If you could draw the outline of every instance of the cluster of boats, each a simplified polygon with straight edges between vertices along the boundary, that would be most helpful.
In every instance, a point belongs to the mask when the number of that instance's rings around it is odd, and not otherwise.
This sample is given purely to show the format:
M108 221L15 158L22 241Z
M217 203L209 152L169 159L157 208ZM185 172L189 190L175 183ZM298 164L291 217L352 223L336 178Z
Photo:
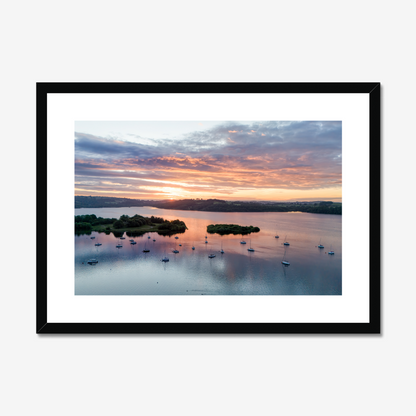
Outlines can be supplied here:
M286 266L290 266L290 262L286 258L286 249L285 251L281 263ZM89 264L97 264L99 260L91 259L86 262ZM290 244L287 240L287 236L286 235L283 244L285 246L290 246ZM255 251L251 246L251 238L250 240L250 247L247 249L250 253ZM169 258L165 255L161 260L163 262L168 262ZM146 253L151 251L147 248L145 242L145 246L143 252ZM214 258L217 256L213 253L208 255L208 258ZM179 253L176 247L176 242L175 245L175 249L171 251L175 254ZM136 240L130 239L130 244L137 244ZM319 250L324 248L320 241L318 246ZM123 246L120 242L115 246L118 248L122 248ZM239 243L243 245L248 244L242 239ZM330 255L335 255L334 251L332 250L327 253ZM220 253L224 255L224 251L222 247L222 242L221 247ZM102 244L97 242L94 246L101 246ZM205 236L205 243L208 244L207 236ZM124 240L126 237L120 237L120 240ZM195 246L193 245L191 250L195 250ZM175 239L177 240L180 238L175 235ZM275 238L280 238L276 233ZM90 239L96 239L93 235ZM149 240L152 237L148 236L148 237ZM157 240L153 239L153 240L154 243ZM179 246L183 246L180 243Z

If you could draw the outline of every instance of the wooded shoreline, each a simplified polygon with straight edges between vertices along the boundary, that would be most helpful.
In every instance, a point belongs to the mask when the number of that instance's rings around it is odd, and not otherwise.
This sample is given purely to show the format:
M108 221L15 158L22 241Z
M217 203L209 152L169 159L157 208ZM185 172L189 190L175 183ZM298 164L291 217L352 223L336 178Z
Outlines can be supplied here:
M342 203L335 203L331 201L303 202L257 202L229 201L214 199L203 200L199 199L169 200L158 201L130 199L126 198L103 197L83 196L75 196L75 208L102 208L141 207L148 206L163 209L194 211L221 212L291 212L295 211L300 212L325 214L342 215Z

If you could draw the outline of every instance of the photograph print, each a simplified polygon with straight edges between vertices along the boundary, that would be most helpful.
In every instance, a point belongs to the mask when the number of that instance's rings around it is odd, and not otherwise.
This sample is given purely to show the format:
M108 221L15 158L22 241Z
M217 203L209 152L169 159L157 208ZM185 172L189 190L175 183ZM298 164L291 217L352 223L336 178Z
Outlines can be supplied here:
M75 154L75 295L178 295L185 296L242 295L342 295L342 121L284 121L268 120L236 121L163 121L76 121L74 126Z

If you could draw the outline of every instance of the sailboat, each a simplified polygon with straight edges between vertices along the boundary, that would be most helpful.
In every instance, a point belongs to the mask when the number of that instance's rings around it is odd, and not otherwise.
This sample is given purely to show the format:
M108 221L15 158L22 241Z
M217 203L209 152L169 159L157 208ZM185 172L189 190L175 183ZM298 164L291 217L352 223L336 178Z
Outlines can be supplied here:
M194 244L193 242L192 250L195 250Z
M289 246L290 245L288 241L287 243L287 234L285 237L285 242L283 243L285 246Z
M130 244L134 245L138 243L132 239L130 240Z
M246 244L246 242L242 239L241 238L240 244Z
M249 247L248 251L252 252L256 251L251 247L251 238L250 240L250 249Z
M321 239L320 242L318 246L318 248L323 249L324 247L321 243Z
M122 240L124 240L126 238L123 236L119 238Z
M223 245L222 241L221 244L221 249L220 253L223 254L224 254Z
M276 232L275 238L279 238L279 235L277 235L277 229Z
M285 249L282 261L280 262L285 266L289 266L290 264L288 260L284 258L286 258L286 249Z
M215 254L211 254L207 257L212 258L216 257L216 255Z
M119 243L118 241L118 245L117 243L116 248L122 248L123 247L120 241Z
M150 252L150 250L146 248L146 244L145 242L145 247L143 251L145 253Z
M161 261L164 262L168 262L169 260L170 259L166 256L166 252L164 253L165 255L162 259Z
M95 259L91 259L86 262L89 264L97 264L98 262L99 261Z
M95 239L95 236L92 236L89 238L94 239Z
M95 242L95 246L100 246L103 244L98 242L98 240L96 244Z
M284 260L283 259L281 263L286 266L289 266L290 264L288 261Z
M175 250L174 248L173 253L175 253L175 254L180 252L176 249L176 242L175 244Z
M333 250L332 252L332 245L330 245L330 251L327 253L330 255L334 255L335 254Z

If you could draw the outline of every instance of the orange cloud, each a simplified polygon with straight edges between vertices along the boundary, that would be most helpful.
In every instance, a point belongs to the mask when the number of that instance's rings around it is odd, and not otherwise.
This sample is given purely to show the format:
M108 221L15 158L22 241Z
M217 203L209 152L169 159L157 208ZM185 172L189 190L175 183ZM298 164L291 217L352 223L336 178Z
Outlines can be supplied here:
M178 141L169 146L165 140L156 146L107 140L94 140L84 135L76 142L75 183L77 194L110 196L111 194L124 195L135 198L156 199L169 197L180 198L206 198L261 200L314 199L341 198L342 173L341 168L342 159L336 157L340 152L338 142L331 138L315 142L319 146L312 147L303 140L303 136L298 139L289 136L290 140L282 141L280 134L282 127L274 128L262 128L261 136L267 136L268 140L255 142L256 135L252 138L245 138L244 133L253 136L255 129L228 130L228 134L240 133L242 139L234 141L227 134L227 129L232 126L224 126L223 130L215 130L211 138L206 132L195 138L187 138L182 142Z

